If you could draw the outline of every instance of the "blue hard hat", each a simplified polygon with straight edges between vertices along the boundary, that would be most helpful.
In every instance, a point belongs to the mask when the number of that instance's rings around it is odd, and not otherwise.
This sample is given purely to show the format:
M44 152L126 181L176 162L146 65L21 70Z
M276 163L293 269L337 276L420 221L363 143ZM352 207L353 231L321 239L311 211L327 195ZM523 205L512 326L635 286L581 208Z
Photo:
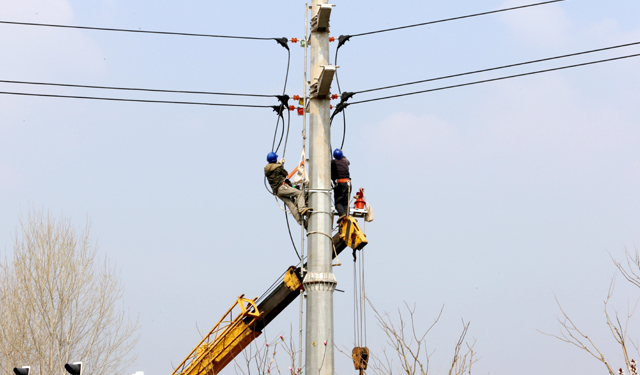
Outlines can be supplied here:
M275 163L277 161L278 157L277 153L271 152L267 155L267 161L270 163Z
M333 151L333 156L334 158L339 160L343 158L343 153L341 149L337 148Z

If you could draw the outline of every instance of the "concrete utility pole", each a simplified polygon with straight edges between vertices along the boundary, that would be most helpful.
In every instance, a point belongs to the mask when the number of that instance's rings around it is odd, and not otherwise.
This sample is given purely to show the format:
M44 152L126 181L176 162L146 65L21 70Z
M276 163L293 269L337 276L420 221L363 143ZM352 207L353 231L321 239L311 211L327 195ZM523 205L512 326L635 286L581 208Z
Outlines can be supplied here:
M329 18L332 6L325 0L313 0L311 8L312 18L310 25L311 33L308 42L310 47L311 67L310 73L311 85L308 108L309 122L309 205L313 210L308 223L308 269L303 281L307 296L305 371L306 375L334 375L334 348L333 295L337 282L332 270L332 242L331 238L333 219L331 200L331 189L330 108L329 88L336 68L329 63Z

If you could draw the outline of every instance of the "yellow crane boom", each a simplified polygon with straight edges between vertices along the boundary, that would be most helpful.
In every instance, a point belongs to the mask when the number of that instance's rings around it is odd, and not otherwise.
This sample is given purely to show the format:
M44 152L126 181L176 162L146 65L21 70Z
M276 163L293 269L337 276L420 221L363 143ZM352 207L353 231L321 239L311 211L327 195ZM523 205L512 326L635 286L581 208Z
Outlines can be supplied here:
M244 294L238 297L236 301L212 329L170 375L216 375L256 338L261 334L263 329L300 294L303 287L299 268L291 266L286 271L282 282L261 302L257 303L257 298L251 299L244 298ZM346 248L345 235L336 234L333 239L335 249L334 258Z

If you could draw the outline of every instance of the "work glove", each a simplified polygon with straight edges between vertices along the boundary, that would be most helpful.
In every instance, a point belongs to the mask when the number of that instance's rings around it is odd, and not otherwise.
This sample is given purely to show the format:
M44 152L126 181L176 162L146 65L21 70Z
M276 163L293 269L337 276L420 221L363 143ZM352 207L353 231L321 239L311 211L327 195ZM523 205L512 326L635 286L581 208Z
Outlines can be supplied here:
M280 164L284 164L285 163L285 159L283 157L279 162Z

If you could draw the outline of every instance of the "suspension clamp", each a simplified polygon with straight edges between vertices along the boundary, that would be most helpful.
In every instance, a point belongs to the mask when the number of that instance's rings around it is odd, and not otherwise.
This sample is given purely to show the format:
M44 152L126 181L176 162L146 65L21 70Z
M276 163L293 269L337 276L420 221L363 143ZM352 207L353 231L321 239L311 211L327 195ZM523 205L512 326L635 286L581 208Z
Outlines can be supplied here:
M351 36L352 35L340 35L338 38L338 44L337 49L338 49L348 41L350 40Z
M280 116L284 121L283 115L283 111L287 108L285 105L281 104L280 105L274 106L272 106L273 111L275 111L279 117Z
M288 102L290 98L289 96L285 94L286 95L278 95L274 96L281 102L281 104L285 106L285 107L288 106Z
M280 38L274 38L275 41L283 47L289 50L288 43L288 38L284 37Z

